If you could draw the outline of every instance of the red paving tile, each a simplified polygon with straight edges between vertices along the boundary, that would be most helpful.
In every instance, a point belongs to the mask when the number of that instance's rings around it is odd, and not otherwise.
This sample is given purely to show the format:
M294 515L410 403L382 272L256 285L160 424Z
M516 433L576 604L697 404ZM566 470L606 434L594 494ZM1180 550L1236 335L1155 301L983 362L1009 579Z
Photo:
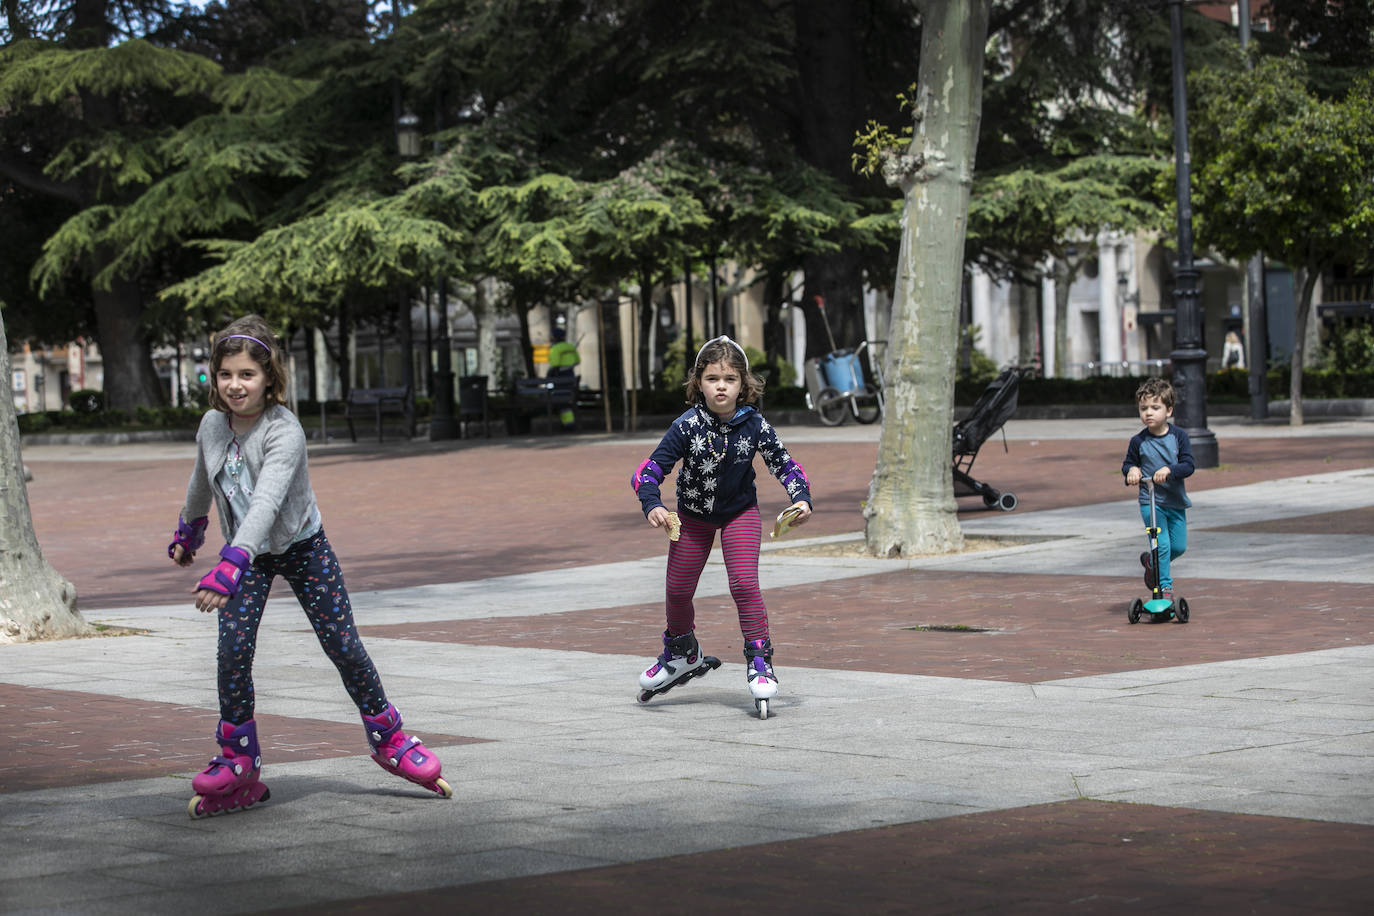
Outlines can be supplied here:
M788 666L1029 682L1292 653L1374 643L1374 586L1299 582L1245 582L1198 579L1180 580L1180 594L1190 602L1190 623L1127 623L1126 610L1132 597L1144 594L1140 579L1009 574L903 571L766 590L778 671L785 684ZM663 622L662 605L653 604L520 617L362 627L363 635L417 640L654 656ZM730 661L743 658L735 608L727 595L697 600L697 632L706 652ZM914 630L919 626L981 628L992 632Z
M1364 913L1374 892L1370 827L1149 806L1074 801L586 870L358 900L282 912L446 913L460 910L572 914L648 908L665 913L731 911L760 906L794 913L1155 912ZM1034 682L1048 679L1374 643L1374 586L1185 580L1194 616L1190 625L1127 625L1124 605L1141 590L1137 575L1118 579L900 571L828 583L771 589L767 594L784 682L788 665ZM661 555L662 541L643 525L625 481L646 448L551 440L546 443L322 453L311 462L328 529L355 592ZM168 602L188 592L198 574L173 569L162 557L190 464L156 461L93 463L43 461L29 492L43 552L78 585L84 609ZM0 793L198 771L212 750L213 710L0 684L0 745L8 749ZM659 604L517 618L363 628L367 634L410 639L652 655L663 617ZM1125 442L1044 440L985 445L974 475L1018 494L1023 512L1126 498L1117 469ZM1222 467L1194 475L1192 491L1370 466L1370 439L1354 438L1221 440ZM817 484L818 512L806 535L858 531L876 447L872 443L802 444L793 449ZM366 755L358 726L263 714L260 718L269 762ZM698 601L699 630L709 652L735 661L740 647L733 605L724 597ZM1279 533L1370 533L1370 509L1242 526ZM989 633L914 630L918 624L985 627ZM965 499L961 513L983 512L977 499ZM446 744L477 740L423 733ZM765 509L779 501L764 482Z
M219 713L215 711L158 702L0 683L0 747L6 748L5 764L0 768L0 794L30 790L87 785L200 771L217 751L213 736ZM256 716L264 758L268 764L367 755L371 753L360 725L266 714ZM484 740L424 731L425 739L430 746L472 743Z
M532 444L510 441L437 447L424 444L396 444L347 452L319 451L311 459L312 477L325 522L354 592L447 582L658 555L662 542L643 522L628 484L629 474L649 447L553 439ZM46 559L76 585L82 610L186 601L203 568L177 569L164 554L184 493L190 462L155 460L69 462L37 461L29 493L37 533ZM1118 473L1125 442L1045 439L986 444L975 463L974 476L1017 493L1022 512L1128 498ZM1370 438L1332 437L1221 440L1222 467L1197 472L1188 484L1194 490L1371 466ZM862 530L861 504L867 497L877 443L797 443L793 450L814 481L818 512L803 531L809 536ZM760 472L764 513L781 506L780 491ZM960 499L961 514L969 518L986 511L978 498ZM218 528L213 524L209 550L218 549Z
M1239 531L1270 534L1350 534L1367 535L1374 534L1374 506L1356 509L1263 521L1241 525L1209 528L1204 525L1197 530L1228 531Z
M1367 913L1374 886L1369 857L1374 827L1152 806L1080 800L664 858L631 864L496 881L272 911L280 914L365 913L376 916L463 912L571 915L640 911L677 915L761 909L781 913L1047 913L1262 913L1266 914Z

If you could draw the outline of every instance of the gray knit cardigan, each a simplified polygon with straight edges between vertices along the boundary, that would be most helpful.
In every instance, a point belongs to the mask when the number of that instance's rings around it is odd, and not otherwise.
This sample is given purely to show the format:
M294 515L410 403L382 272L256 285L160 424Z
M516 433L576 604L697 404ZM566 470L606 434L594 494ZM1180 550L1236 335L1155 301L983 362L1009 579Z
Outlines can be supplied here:
M228 448L234 437L227 413L213 409L204 414L197 433L197 458L188 486L182 517L188 521L207 515L210 502L214 501L225 543L245 550L253 558L260 552L283 553L316 510L316 500L308 477L306 441L302 427L294 414L283 405L269 406L240 443L243 458L254 485L249 511L234 527L228 501L214 481L225 463Z

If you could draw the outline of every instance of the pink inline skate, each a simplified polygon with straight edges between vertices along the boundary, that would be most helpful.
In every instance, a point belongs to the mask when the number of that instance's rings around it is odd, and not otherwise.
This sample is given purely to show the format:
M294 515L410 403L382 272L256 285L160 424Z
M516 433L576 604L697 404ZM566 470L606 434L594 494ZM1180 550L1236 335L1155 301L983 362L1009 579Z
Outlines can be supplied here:
M377 716L362 715L368 741L373 749L372 759L385 770L423 787L445 798L453 796L452 787L441 777L442 765L439 759L423 745L419 737L407 736L401 731L402 719L398 710L388 703L387 708Z
M261 758L254 719L237 726L221 719L214 735L221 748L221 755L213 758L206 770L196 775L192 784L195 795L188 804L188 814L195 819L248 809L270 797L268 787L260 781Z

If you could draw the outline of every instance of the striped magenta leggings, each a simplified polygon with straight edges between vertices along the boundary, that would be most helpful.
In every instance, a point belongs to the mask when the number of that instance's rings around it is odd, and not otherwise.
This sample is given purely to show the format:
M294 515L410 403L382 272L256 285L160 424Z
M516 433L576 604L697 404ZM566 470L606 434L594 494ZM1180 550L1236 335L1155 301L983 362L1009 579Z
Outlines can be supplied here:
M719 529L721 536L721 544L728 576L729 589L737 607L741 632L746 640L767 638L769 634L767 611L759 586L758 564L761 542L761 516L757 506L752 506L721 526L682 516L680 540L669 543L666 589L666 627L671 635L680 635L693 631L695 624L694 593Z

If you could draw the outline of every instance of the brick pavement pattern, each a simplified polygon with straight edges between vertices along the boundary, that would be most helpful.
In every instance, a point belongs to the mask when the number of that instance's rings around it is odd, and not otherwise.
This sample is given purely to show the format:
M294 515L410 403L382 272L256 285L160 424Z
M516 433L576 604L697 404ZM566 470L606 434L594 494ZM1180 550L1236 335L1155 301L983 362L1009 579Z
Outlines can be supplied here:
M643 521L627 481L653 445L581 444L559 439L527 445L499 439L490 444L414 449L395 444L370 450L322 451L311 455L311 475L327 530L352 592L466 580L660 554L663 546ZM204 568L176 569L165 556L192 464L189 457L183 462L143 459L90 462L44 462L29 490L36 532L46 558L75 584L82 609L171 603L188 597ZM1046 440L1013 442L1006 453L995 440L982 447L974 475L1018 494L1020 513L1128 498L1119 473L1125 441ZM1246 440L1241 460L1197 473L1188 482L1190 492L1367 466L1372 458L1369 438L1351 437L1290 440ZM861 506L867 495L877 448L873 443L804 442L790 448L816 485L816 515L799 534L810 537L862 530ZM764 471L758 483L764 516L784 505L781 490ZM960 499L961 518L988 513L977 497ZM203 556L218 551L218 525L212 523Z
M1357 913L1369 890L1368 844L1374 840L1374 828L1153 806L1074 801L662 859L647 862L308 907L274 909L273 914L365 913L380 916L466 912L553 913L575 916L646 910L662 914L765 911L812 914L1123 913Z
M174 605L201 574L172 568L164 551L191 463L151 456L35 461L30 497L44 556L76 583L87 617L120 621L130 608L144 633L86 642L96 659L76 644L0 648L0 913L165 911L322 913L585 912L647 908L671 914L766 907L791 912L1365 912L1374 890L1370 714L1374 691L1360 682L1344 698L1319 672L1346 649L1374 645L1374 584L1218 575L1180 560L1179 587L1194 607L1190 624L1127 624L1126 603L1142 591L1138 567L1062 575L1050 550L1037 572L903 567L765 587L783 686L775 722L746 721L737 621L718 567L708 567L697 606L702 647L736 666L636 709L632 673L656 651L662 605L619 579L598 583L604 601L524 610L521 576L631 575L617 561L645 561L634 582L662 577L662 537L645 526L626 481L653 444L580 437L314 450L311 476L358 610L359 627L409 725L445 721L422 735L441 755L457 797L444 803L380 773L288 590L281 582L264 624L259 714L274 800L257 812L194 823L182 813L191 775L213 749L213 621ZM898 786L929 783L930 799L913 808L859 783L842 766L813 826L776 827L761 806L739 824L695 824L697 848L673 855L634 855L659 830L654 811L700 785L686 775L710 762L680 758L671 745L695 734L713 756L736 754L758 785L723 764L709 783L772 795L831 750L901 739L929 711L941 723L953 714L940 698L967 685L971 702L1010 703L1001 690L1111 696L1115 677L1142 731L1164 727L1182 695L1167 686L1186 672L1245 670L1311 658L1313 682L1284 694L1324 702L1306 714L1307 739L1349 734L1320 756L1321 777L1347 787L1349 819L1314 804L1321 817L1257 815L1239 787L1235 810L1189 804L1213 777L1182 767L1177 804L1131 804L1094 797L1106 774L1083 762L1104 749L1055 748L1053 734L1023 749L1028 774L1057 752L1088 787L1062 802L1026 804L1016 784L954 786L960 763L982 776L983 753L1016 744L1017 737L948 738L958 755L892 763L918 772L878 773ZM1118 470L1126 440L1084 437L987 443L974 474L1020 497L1011 517L1118 501L1128 521L1133 511ZM1363 430L1347 435L1222 440L1224 464L1189 480L1191 493L1374 468L1374 438ZM789 444L816 484L817 516L796 538L860 531L875 443L801 439ZM1346 537L1348 545L1374 534L1374 498L1352 505L1225 525L1190 516L1194 544L1210 537ZM799 682L839 696L859 677L916 692L911 705L878 706L876 729L857 704L847 731L813 735ZM577 730L610 714L663 748L662 773L651 779L627 733L618 755ZM511 590L511 611L478 615L420 588L490 581ZM1273 736L1267 705L1251 720L1238 711L1226 748L1302 745ZM574 785L621 785L637 816L549 787ZM1002 517L975 499L960 500L963 523ZM544 759L521 739L534 730L561 738ZM763 514L783 502L780 489L760 474ZM216 886L217 857L235 857L242 871ZM143 652L163 666L123 671L121 657ZM517 746L541 775L510 778ZM75 852L32 851L39 830ZM832 696L816 694L816 722ZM1158 687L1133 686L1154 670ZM72 856L96 862L73 872Z

